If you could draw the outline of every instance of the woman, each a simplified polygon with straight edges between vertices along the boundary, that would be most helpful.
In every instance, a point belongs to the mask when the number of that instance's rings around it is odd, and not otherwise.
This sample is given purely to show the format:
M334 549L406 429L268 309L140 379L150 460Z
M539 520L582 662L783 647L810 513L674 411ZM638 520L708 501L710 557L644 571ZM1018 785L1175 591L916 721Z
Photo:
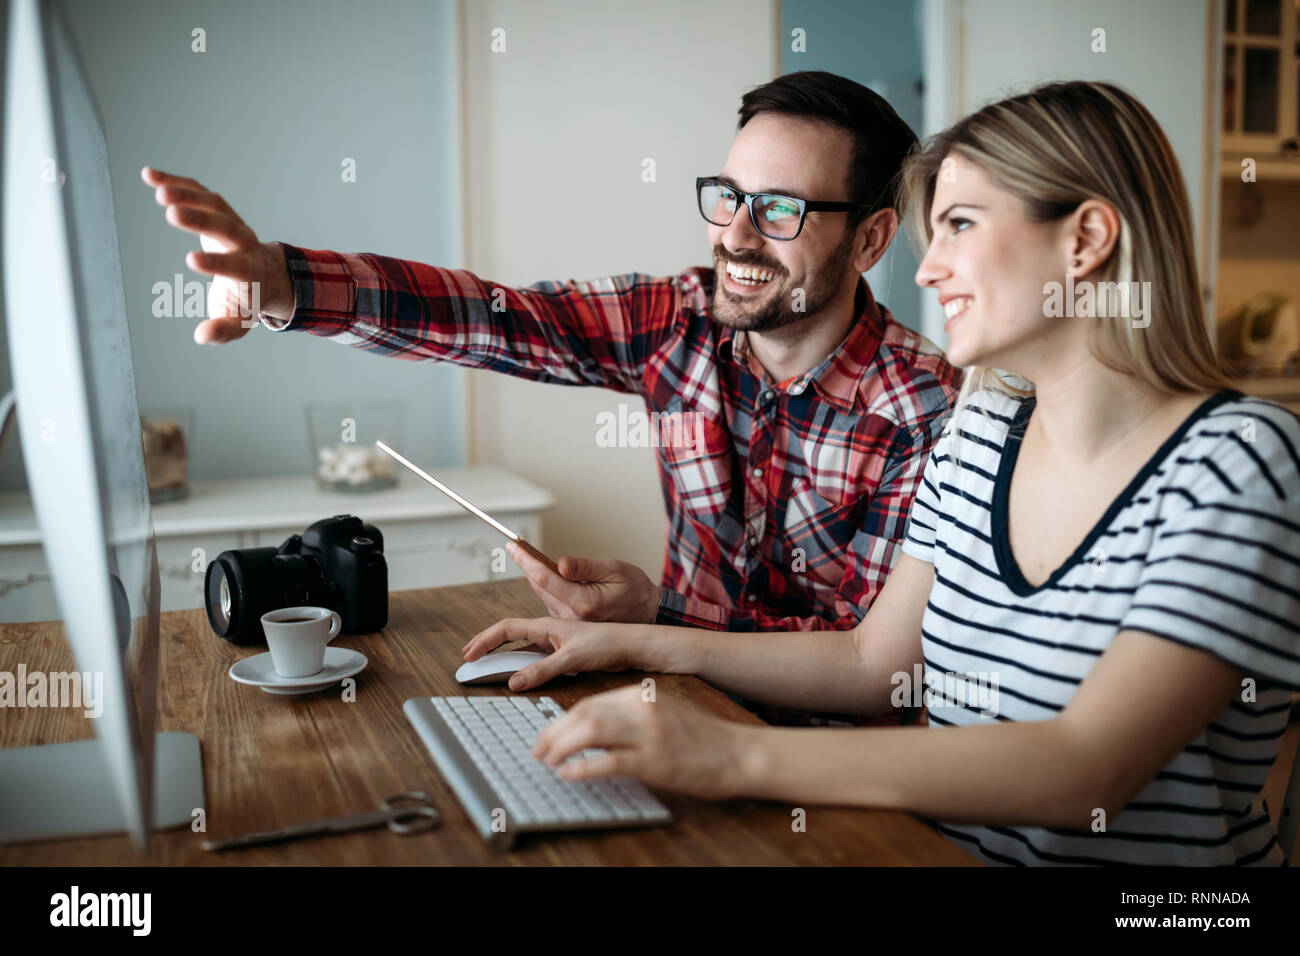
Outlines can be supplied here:
M607 753L563 763L564 777L633 774L652 785L699 795L904 809L934 819L943 833L991 863L1279 864L1283 856L1259 792L1275 759L1300 669L1300 422L1279 406L1233 392L1215 360L1200 303L1186 190L1168 142L1151 114L1127 93L1105 84L1062 82L986 107L935 138L907 166L904 187L914 227L928 244L916 281L936 291L948 317L949 360L969 370L953 419L930 457L897 564L877 600L852 633L720 634L677 628L540 620L500 622L465 646L470 660L508 640L528 639L555 652L513 678L512 690L530 689L565 671L633 669L696 674L730 693L788 708L870 714L919 701L913 682L923 663L931 727L817 730L741 726L666 701L643 703L640 686L589 698L539 736L534 753L554 765L589 747Z

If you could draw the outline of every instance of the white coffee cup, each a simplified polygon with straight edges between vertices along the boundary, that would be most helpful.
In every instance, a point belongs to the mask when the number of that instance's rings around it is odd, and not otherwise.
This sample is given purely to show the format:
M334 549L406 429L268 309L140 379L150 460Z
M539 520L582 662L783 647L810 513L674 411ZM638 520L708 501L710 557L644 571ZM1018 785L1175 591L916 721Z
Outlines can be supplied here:
M298 606L274 610L262 615L261 619L274 669L281 678L295 678L311 676L323 670L325 647L341 632L341 618L338 613L324 607Z

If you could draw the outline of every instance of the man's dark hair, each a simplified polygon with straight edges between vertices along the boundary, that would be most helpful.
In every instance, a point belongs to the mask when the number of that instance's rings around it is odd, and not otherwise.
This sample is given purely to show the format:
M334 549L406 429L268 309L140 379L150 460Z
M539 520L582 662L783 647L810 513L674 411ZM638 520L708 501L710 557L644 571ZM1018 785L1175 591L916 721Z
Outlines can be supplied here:
M761 111L783 114L809 120L826 122L847 132L852 140L848 176L848 201L865 204L868 208L852 210L847 215L849 230L854 229L864 218L881 209L898 207L897 191L902 163L917 142L917 137L886 100L866 87L844 77L825 71L800 71L781 76L744 94L739 112L739 130ZM837 198L817 196L819 200Z

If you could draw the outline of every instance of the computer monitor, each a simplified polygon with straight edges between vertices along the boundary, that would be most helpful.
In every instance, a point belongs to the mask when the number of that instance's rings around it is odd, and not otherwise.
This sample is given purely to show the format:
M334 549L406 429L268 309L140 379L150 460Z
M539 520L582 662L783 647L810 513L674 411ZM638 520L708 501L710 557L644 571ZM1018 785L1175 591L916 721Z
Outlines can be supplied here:
M8 14L3 137L3 282L16 410L31 499L63 625L79 671L102 681L102 713L92 719L95 738L68 743L0 750L0 841L34 840L127 831L136 849L146 848L150 830L190 823L204 803L198 740L192 734L155 734L160 589L104 128L61 4L52 0L10 0Z

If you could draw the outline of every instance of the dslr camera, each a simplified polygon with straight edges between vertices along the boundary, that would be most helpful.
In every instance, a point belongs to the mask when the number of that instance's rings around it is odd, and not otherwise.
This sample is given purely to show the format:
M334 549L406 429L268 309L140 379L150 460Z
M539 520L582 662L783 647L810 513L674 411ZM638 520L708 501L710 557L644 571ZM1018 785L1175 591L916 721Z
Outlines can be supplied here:
M381 630L388 621L388 579L381 531L357 517L345 514L315 522L301 535L291 535L281 546L222 551L208 566L205 576L206 611L213 630L220 636L240 646L264 640L260 616L275 609L300 605L324 606L340 614L342 633L369 633Z

